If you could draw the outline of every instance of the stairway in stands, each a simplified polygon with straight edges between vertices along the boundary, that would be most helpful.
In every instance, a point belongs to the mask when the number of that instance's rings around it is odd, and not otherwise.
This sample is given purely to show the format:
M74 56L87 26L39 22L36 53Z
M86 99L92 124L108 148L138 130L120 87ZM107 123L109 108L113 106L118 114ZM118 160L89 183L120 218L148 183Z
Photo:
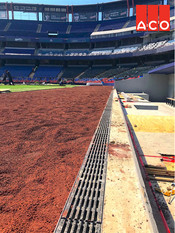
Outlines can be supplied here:
M9 27L10 29L11 23L9 22L4 29L4 31L8 31Z

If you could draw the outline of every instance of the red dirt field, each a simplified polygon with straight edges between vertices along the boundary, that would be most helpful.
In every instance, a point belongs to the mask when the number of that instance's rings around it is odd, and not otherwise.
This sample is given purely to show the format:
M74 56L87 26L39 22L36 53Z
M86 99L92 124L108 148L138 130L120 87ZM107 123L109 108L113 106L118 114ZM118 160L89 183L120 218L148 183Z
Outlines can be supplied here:
M23 232L48 233L53 232L63 207L79 170L86 152L110 93L112 87L76 87L75 88L48 90L27 92L3 94L0 95L0 233L7 233L12 232L19 233Z

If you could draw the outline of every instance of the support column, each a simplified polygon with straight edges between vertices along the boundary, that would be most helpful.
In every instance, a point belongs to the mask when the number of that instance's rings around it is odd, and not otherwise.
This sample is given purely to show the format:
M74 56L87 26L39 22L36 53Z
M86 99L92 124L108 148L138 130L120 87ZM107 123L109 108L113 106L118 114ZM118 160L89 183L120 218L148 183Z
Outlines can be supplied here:
M67 13L67 22L69 22L69 6L66 7L67 11L66 9Z
M42 21L44 21L44 16L43 15L44 13L42 11Z
M11 3L11 7L12 15L12 20L14 20L14 14L13 7L13 3Z
M9 16L8 3L6 2L5 4L6 8L7 18L9 21Z
M135 13L135 11L134 0L132 0L132 4L133 12L133 17Z
M130 9L129 4L129 0L127 0L127 4L128 14L128 18L130 15Z
M73 13L73 6L71 6L72 18L72 22L74 22Z
M37 21L39 21L39 12L35 13L37 14Z

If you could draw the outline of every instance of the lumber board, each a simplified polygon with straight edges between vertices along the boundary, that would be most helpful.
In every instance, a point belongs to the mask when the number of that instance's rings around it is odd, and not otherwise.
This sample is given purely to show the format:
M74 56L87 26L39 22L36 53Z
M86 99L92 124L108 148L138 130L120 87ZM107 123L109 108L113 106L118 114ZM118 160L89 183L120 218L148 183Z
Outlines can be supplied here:
M174 171L167 170L159 169L146 168L146 172L149 174L156 175L167 176L174 177L175 174Z
M157 177L151 176L148 177L152 180L162 181L167 182L172 182L173 183L175 181L174 178L170 178L155 176Z
M168 170L166 169L168 168L159 166L149 165L148 164L144 166L146 167L144 168L151 168L155 169Z

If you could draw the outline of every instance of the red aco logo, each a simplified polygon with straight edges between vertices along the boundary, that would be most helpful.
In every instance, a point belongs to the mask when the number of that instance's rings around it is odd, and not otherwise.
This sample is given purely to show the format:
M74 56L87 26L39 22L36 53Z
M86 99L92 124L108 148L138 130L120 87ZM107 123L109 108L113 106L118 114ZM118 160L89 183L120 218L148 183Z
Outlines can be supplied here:
M136 31L170 31L170 6L168 5L136 5Z

